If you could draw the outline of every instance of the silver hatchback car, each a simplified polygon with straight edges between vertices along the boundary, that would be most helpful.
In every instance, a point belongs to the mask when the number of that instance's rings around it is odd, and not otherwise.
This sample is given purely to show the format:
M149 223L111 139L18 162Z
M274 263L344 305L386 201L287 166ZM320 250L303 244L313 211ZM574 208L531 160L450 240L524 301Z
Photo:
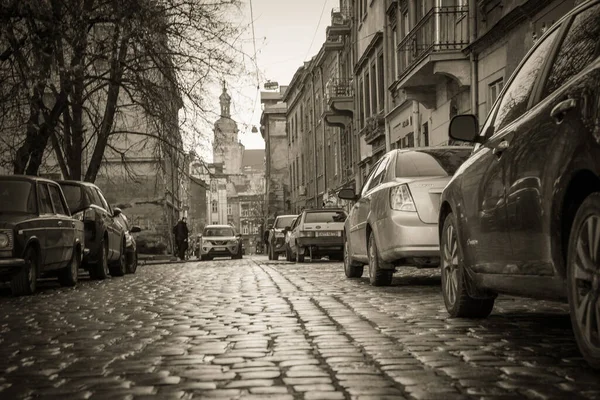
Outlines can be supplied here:
M414 265L420 267L439 267L439 243L437 222L442 191L458 168L472 153L473 148L464 146L447 146L393 150L384 155L372 168L359 195L355 194L353 189L342 189L338 194L339 198L356 201L345 223L344 260L345 273L348 278L358 278L362 276L364 264L368 264L371 285L384 286L391 284L395 267L402 265Z

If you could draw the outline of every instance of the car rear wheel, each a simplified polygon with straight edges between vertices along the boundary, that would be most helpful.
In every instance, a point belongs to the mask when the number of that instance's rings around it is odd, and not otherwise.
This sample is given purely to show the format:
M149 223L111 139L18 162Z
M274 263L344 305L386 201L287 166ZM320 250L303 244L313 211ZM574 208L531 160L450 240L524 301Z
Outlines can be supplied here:
M12 294L16 296L29 295L35 293L37 284L37 279L39 268L39 255L35 248L30 246L25 251L24 260L25 258L25 264L21 269L18 274L11 279L11 288Z
M478 318L485 318L492 312L495 298L478 299L471 297L467 290L467 286L473 285L464 269L462 249L458 241L455 218L453 214L450 214L446 217L442 231L442 237L440 242L441 252L441 264L442 268L441 275L443 297L446 308L451 317Z
M573 223L569 239L567 273L567 282L570 313L575 338L580 351L588 363L595 368L600 368L600 230L600 193L593 193L586 198L578 210Z
M100 252L98 261L94 264L90 266L90 278L100 280L107 279L110 275L108 263L108 244L106 240L102 239L100 246Z
M394 270L389 268L389 264L384 262L381 258L378 251L374 234L372 231L369 236L368 248L369 266L369 275L371 286L389 286L392 282Z
M272 249L272 260L278 261L279 259L279 253L274 250L276 249Z
M269 260L273 260L273 254L272 247L269 243L268 248L268 258Z
M349 252L349 244L347 240L345 240L344 245L344 252L343 257L345 274L347 278L361 278L364 272L364 265L356 265L352 259Z
M60 270L58 275L58 279L61 286L73 287L77 284L78 280L78 275L81 262L81 253L76 246L73 250L72 258L70 261L68 266Z

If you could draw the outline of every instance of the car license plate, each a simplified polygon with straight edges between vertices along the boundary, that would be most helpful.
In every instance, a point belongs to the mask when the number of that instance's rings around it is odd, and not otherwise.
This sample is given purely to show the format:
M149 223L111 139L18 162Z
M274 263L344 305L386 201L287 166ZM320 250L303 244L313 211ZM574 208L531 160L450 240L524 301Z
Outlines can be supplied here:
M224 247L214 247L214 250L217 251L224 251L227 249Z
M317 236L339 236L339 233L336 231L326 231L322 232L317 232Z

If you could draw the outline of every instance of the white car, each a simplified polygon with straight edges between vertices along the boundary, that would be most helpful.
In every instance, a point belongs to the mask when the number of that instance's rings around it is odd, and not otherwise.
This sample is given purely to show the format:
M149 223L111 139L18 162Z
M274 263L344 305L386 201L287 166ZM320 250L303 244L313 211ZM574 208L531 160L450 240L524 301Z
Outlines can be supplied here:
M233 259L240 259L243 257L242 252L242 239L240 234L236 234L233 227L226 225L207 225L202 232L199 252L201 260L211 260L216 257L230 257Z

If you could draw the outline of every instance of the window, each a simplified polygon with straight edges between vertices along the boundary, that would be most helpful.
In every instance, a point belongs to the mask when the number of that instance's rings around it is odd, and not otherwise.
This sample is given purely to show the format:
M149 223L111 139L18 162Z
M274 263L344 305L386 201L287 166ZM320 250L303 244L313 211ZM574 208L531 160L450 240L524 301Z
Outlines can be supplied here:
M108 203L102 193L99 189L96 189L99 198L102 204L102 207L107 211L112 213L112 211L109 204Z
M218 204L216 200L213 200L211 204L212 209L212 213L217 213L218 211Z
M408 35L410 31L409 16L408 10L406 10L403 14L402 21L403 19L404 36L406 36Z
M384 58L382 52L378 57L377 61L378 91L378 111L383 111L384 108L385 90L384 63Z
M233 214L232 211L232 204L228 204L227 207L227 213L228 215L232 215Z
M371 90L370 94L371 98L371 113L374 114L377 112L378 108L377 102L378 100L378 90L377 73L376 64L374 61L371 65Z
M580 72L592 61L597 57L599 47L598 40L600 36L600 6L593 6L579 13L573 22L561 46L548 78L544 91L544 97L548 96L563 85L572 77L576 75Z
M338 170L338 144L334 142L334 152L333 156L334 160L333 159L334 165L334 176L337 176L339 171Z
M399 153L396 159L395 173L396 177L415 177L438 176L452 176L458 168L471 154L471 149L467 148L458 150L452 149L436 149L432 148L431 150L413 151Z
M422 126L423 142L425 147L428 147L429 145L428 125L428 123L427 122Z
M344 222L347 217L346 213L343 211L327 211L325 212L322 211L318 212L307 212L304 219L304 223L316 223L339 222Z
M488 111L490 110L500 93L504 85L503 78L500 79L495 81L489 84L488 91Z
M389 157L386 157L382 159L375 171L371 180L368 185L366 192L368 192L373 189L379 185L386 170L387 165L388 163Z
M63 202L59 188L55 185L49 185L50 196L52 200L56 214L68 216L69 214Z
M495 131L503 128L527 111L528 102L536 79L548 55L553 43L556 38L558 30L554 30L554 32L538 45L526 60L512 80L500 103L500 106L494 122Z
M0 214L3 212L14 213L28 213L32 214L36 213L37 209L36 197L34 187L29 181L5 180L0 180Z
M365 100L364 98L365 108L365 118L367 118L371 116L371 112L370 91L370 76L368 68L365 74L364 85L364 92Z
M203 236L208 237L222 237L235 236L235 234L233 228L229 227L206 227L203 232Z
M217 192L217 186L216 182L212 182L211 185L211 192L213 192L213 193Z
M291 226L296 217L294 216L289 216L285 217L278 217L274 225L274 228L281 229L285 228L287 226Z
M305 183L304 162L304 154L301 154L300 163L301 184L304 185Z
M40 198L40 214L52 214L54 213L50 196L47 185L45 184L38 184L38 190Z
M359 104L359 129L361 129L365 126L365 122L364 109L365 111L364 102L364 93L363 78L361 75L358 82Z
M69 208L71 212L81 209L84 203L84 193L81 187L77 185L66 184L62 184L61 187Z
M243 234L247 235L248 233L248 227L249 226L245 225L243 227Z
M397 28L396 26L392 29L393 47L393 51L392 64L393 77L392 81L394 81L398 78L399 74L398 67L398 50L397 52L398 44L398 37Z

